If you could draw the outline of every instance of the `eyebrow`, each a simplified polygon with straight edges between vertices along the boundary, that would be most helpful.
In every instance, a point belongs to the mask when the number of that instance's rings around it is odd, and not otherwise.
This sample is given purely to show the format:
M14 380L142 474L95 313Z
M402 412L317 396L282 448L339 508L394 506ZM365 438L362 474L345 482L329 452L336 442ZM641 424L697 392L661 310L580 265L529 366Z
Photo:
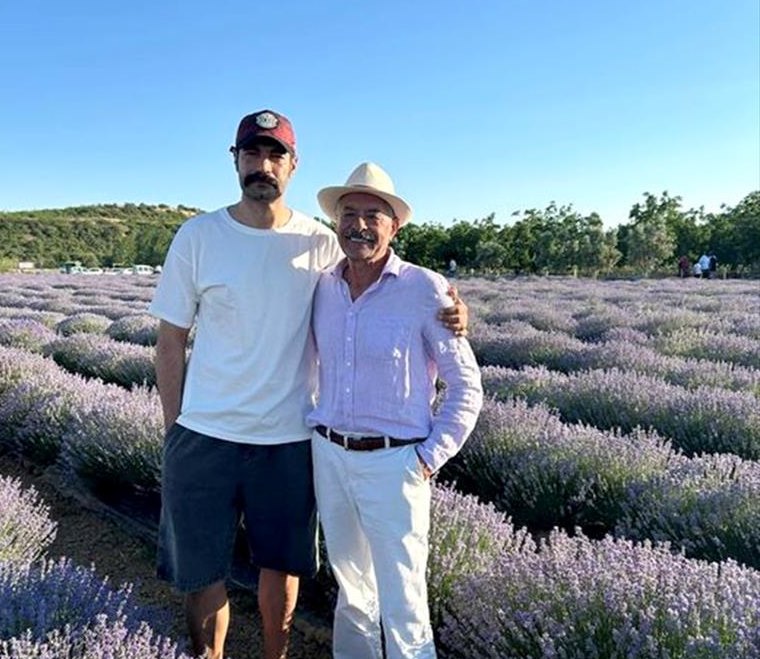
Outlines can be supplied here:
M378 205L376 206L371 206L363 209L353 205L349 204L345 204L339 207L340 212L352 211L353 212L378 212L383 213L392 217L393 215L391 208Z

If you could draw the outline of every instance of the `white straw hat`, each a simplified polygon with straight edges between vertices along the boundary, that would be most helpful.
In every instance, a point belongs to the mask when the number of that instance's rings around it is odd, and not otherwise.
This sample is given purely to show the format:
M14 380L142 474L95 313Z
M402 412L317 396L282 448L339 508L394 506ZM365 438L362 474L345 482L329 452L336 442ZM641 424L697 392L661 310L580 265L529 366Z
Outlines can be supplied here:
M336 209L339 199L349 193L363 193L375 196L387 202L391 207L401 226L410 220L412 216L412 209L408 203L395 194L395 188L389 175L377 164L370 162L364 162L354 169L344 186L332 186L324 188L318 192L318 201L323 211L329 218L336 220Z

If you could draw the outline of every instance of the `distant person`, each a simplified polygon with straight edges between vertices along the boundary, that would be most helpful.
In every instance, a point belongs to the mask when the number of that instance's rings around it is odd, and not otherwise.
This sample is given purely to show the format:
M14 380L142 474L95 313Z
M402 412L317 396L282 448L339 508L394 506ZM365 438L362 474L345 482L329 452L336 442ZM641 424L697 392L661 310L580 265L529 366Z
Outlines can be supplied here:
M388 245L412 214L410 206L396 194L390 177L377 164L365 163L356 168L345 185L325 188L317 195L322 210L335 221L339 241L346 258L321 276L315 295L313 326L319 357L319 402L308 420L315 429L312 439L316 495L330 563L339 587L333 627L333 656L337 659L381 659L383 635L387 658L431 659L436 656L428 608L426 574L432 474L457 453L474 426L482 403L480 371L467 340L455 337L435 320L435 312L445 299L448 285L441 275L401 260ZM432 410L438 376L447 384L445 396L435 416Z
M448 267L447 273L449 277L456 277L457 271L457 263L455 259L451 258L449 262Z
M709 265L710 267L710 260L709 256L704 252L700 257L698 262L700 266L701 272L701 278L709 278L710 272Z
M162 463L162 503L158 545L158 574L185 594L185 612L194 652L208 659L222 659L229 620L229 604L225 582L232 558L235 536L242 516L252 559L259 569L258 598L263 630L263 658L278 659L285 656L301 576L312 576L317 570L317 527L309 428L304 421L314 404L317 366L310 327L313 294L321 271L336 264L342 255L334 231L288 206L283 195L297 167L296 139L290 120L275 111L261 110L241 119L231 152L242 195L236 204L186 220L172 240L150 309L160 320L156 357L156 371L166 433ZM447 309L452 329L463 332L466 318ZM188 333L194 324L197 332L187 366Z
M680 278L688 278L691 274L691 264L689 259L686 255L682 255L678 261L678 270Z
M693 264L692 268L692 272L694 276L698 278L702 276L702 268L699 261L698 261Z
M717 277L717 256L712 252L708 255L709 259L709 264L708 269L710 279Z

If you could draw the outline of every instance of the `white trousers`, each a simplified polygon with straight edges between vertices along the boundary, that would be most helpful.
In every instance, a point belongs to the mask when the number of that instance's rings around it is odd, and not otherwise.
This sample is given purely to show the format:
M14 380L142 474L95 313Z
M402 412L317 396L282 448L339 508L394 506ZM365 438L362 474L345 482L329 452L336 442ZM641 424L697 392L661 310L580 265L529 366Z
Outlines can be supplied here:
M330 563L339 587L333 627L333 656L337 659L382 659L381 624L387 659L435 659L436 655L428 609L426 575L430 518L430 482L425 479L413 445L364 452L346 450L314 432L312 439L316 498Z

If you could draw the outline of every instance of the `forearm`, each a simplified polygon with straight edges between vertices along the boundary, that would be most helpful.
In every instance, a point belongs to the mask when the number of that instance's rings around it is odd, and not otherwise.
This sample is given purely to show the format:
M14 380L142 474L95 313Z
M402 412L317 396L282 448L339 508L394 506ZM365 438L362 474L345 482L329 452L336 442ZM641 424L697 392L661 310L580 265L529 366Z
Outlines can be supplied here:
M427 466L433 471L437 471L452 457L459 451L474 427L483 402L483 395L479 368L469 346L464 339L452 339L446 343L446 350L440 351L436 360L441 379L446 383L445 397L439 412L433 419L431 431L426 441L419 445L418 453Z
M162 321L156 348L155 366L156 370L156 378L163 414L165 430L167 430L173 425L180 413L186 363L185 353L187 341L187 331Z

